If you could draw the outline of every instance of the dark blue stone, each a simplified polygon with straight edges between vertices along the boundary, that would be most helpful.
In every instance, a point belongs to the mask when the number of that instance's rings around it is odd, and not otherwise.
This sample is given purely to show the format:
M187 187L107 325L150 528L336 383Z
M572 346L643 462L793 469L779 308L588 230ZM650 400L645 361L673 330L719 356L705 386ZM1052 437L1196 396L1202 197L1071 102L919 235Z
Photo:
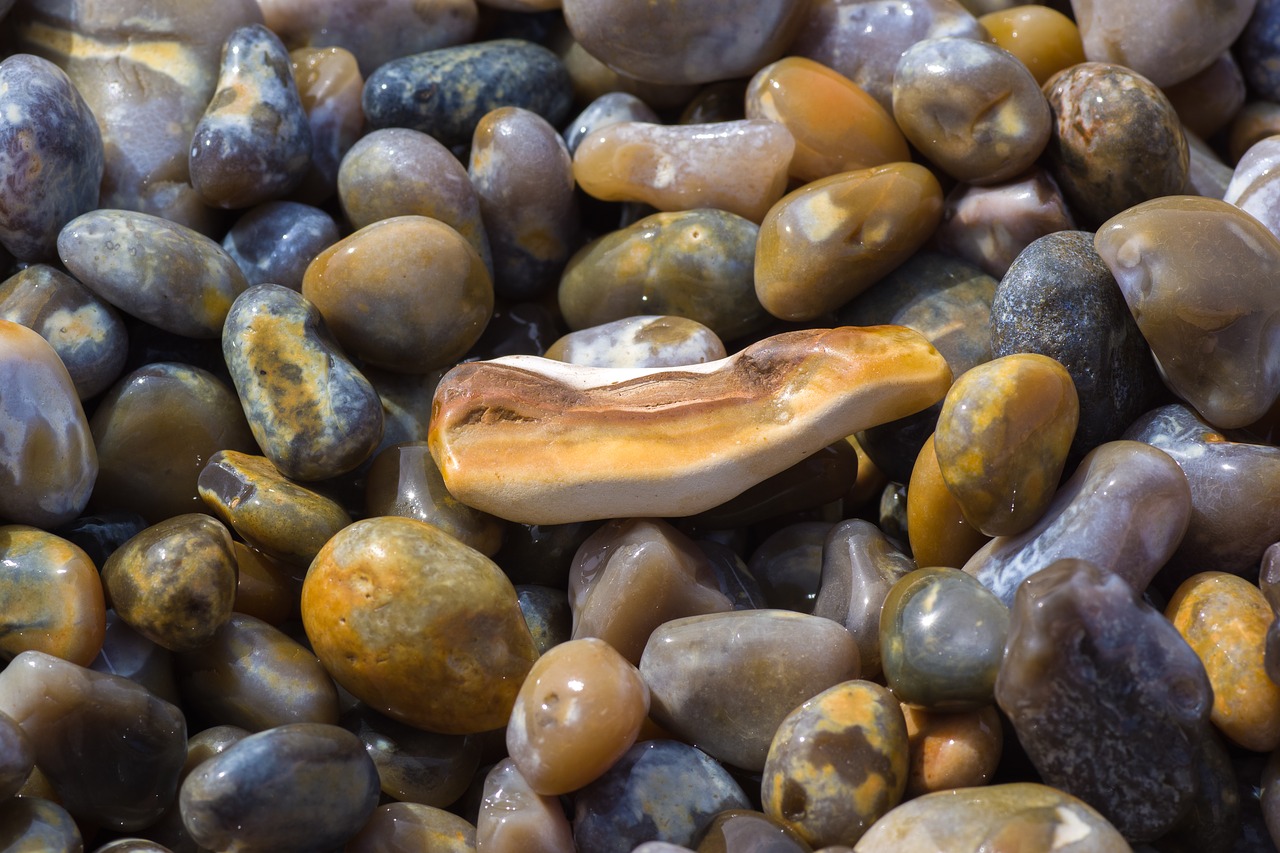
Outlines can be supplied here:
M557 55L540 45L518 39L502 39L430 51L394 60L380 67L367 79L361 100L369 128L405 127L427 133L449 147L469 144L476 126L484 115L497 107L514 106L533 111L558 128L567 118L572 104L572 89L567 69Z
M93 515L80 517L54 532L84 550L98 568L105 565L106 560L125 542L149 526L146 519L138 513L129 511L111 511Z
M1258 0L1252 16L1235 45L1236 57L1246 80L1257 96L1265 100L1280 101L1280 0Z
M223 247L241 270L250 285L273 283L300 292L305 269L321 251L339 240L339 229L331 216L319 208L295 202L275 201L260 205L245 212L223 239Z

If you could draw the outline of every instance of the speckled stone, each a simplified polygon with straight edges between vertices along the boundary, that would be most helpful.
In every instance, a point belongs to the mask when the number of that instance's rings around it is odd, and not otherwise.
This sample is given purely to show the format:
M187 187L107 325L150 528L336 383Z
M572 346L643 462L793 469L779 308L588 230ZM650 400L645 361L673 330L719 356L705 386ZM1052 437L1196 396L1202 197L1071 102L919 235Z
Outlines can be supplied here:
M1162 614L1142 602L1137 592L1121 576L1082 560L1055 560L1020 587L1013 606L1007 654L996 684L996 698L1043 781L1089 802L1133 842L1159 839L1183 817L1196 795L1197 754L1207 730L1214 694L1199 658Z
M794 709L782 722L775 734L763 772L762 799L764 813L790 828L814 848L837 844L852 845L903 797L908 774L909 749L905 722L899 704L884 687L869 681L849 681L827 689Z
M433 731L462 734L496 729L507 721L517 693L537 654L510 582L494 563L431 525L411 519L386 517L356 522L332 538L313 561L302 590L302 620L318 657L338 683L373 707L401 721Z
M661 841L682 845L693 845L710 824L716 814L732 808L750 808L749 800L730 774L714 760L696 748L671 739L636 743L607 773L577 794L573 837L579 853L628 853L646 841Z
M970 712L936 712L903 704L902 709L907 729L911 760L905 795L907 799L934 792L987 785L997 771L1003 752L1004 733L1001 718L995 705L991 704Z
M249 285L272 283L300 291L306 267L319 253L340 239L338 226L327 212L313 206L289 201L275 201L258 205L245 212L230 229L222 242L223 247L240 269Z
M381 788L386 796L402 802L413 802L443 809L456 802L472 782L482 757L482 738L434 733L404 724L378 713L360 702L341 716L340 725L356 734L363 742L378 771Z
M362 102L367 121L372 128L406 127L430 134L447 146L468 144L480 119L491 110L503 106L518 106L535 112L557 127L568 117L571 106L570 80L564 65L554 53L539 45L519 39L501 39L438 49L389 61L370 74L366 82Z
M476 823L477 844L488 853L557 853L575 849L572 829L558 798L539 795L532 790L511 758L504 758L485 775L482 799Z
M301 101L311 130L312 150L310 169L296 193L297 200L317 204L331 197L335 191L340 161L363 133L364 117L361 105L364 82L354 55L343 47L294 48L290 53L290 63Z
M415 853L426 850L437 853L473 853L476 849L476 828L465 819L445 810L421 804L400 802L383 805L377 808L360 831L343 847L344 853Z
M23 796L12 798L0 803L0 838L4 841L6 851L13 853L84 853L83 837L73 817L57 803L39 797Z
M57 234L68 221L96 207L104 168L103 140L93 114L66 73L48 60L26 54L17 54L0 61L0 172L8 176L0 186L0 243L22 262L55 258Z
M97 569L86 553L70 541L36 528L23 525L0 525L0 564L4 570L0 575L0 612L4 613L4 630L0 634L0 659L9 660L26 650L37 650L86 667L92 662L103 645L106 617L102 586L97 577Z
M567 333L546 349L545 357L570 363L602 367L666 367L703 363L726 357L727 353L723 342L711 329L698 321L672 315L637 315Z
M101 209L84 214L68 222L58 237L58 253L64 265L79 281L115 307L163 330L192 338L218 338L233 300L248 286L241 271L218 243L182 225L150 215L123 210Z
M323 479L350 471L367 459L378 445L384 427L380 400L368 381L343 354L326 327L317 308L302 295L278 285L267 284L248 288L232 307L222 334L223 353L252 432L264 454L288 477L303 480Z
M183 823L193 839L203 848L240 850L244 853L328 850L353 838L376 808L379 788L376 768L358 737L337 726L311 723L283 725L248 737L196 768L181 785L180 802Z

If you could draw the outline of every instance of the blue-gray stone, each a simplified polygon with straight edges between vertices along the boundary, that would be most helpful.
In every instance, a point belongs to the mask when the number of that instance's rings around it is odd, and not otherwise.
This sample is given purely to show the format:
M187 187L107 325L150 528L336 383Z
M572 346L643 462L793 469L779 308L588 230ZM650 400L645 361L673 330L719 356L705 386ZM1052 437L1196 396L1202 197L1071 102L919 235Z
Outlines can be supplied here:
M1235 53L1246 81L1260 98L1271 101L1280 101L1280 0L1258 0L1250 19L1235 45Z
M332 216L319 208L291 201L266 202L245 212L224 238L222 245L238 266L250 285L272 283L300 292L305 269L320 252L340 239L339 229Z

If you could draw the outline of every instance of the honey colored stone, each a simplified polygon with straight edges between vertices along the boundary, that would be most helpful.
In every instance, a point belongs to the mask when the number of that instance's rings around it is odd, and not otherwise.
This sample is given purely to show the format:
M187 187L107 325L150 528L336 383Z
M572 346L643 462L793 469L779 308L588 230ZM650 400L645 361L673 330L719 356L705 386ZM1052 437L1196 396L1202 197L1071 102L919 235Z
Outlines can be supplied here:
M996 45L1018 58L1032 74L1039 86L1059 70L1085 61L1084 49L1078 28L1073 20L1055 9L1041 5L1020 5L990 12L979 17L978 21L988 32Z
M361 104L364 82L355 56L344 48L332 46L316 48L298 48L290 51L290 64L300 100L307 116L312 138L311 168L298 191L298 196L311 203L316 203L331 196L335 190L340 161L360 137L364 119Z
M782 198L762 221L756 249L755 288L761 304L774 316L788 320L812 320L847 303L913 254L932 234L942 218L942 192L936 178L925 168L913 163L896 163L885 166L839 174L808 184Z
M101 651L105 637L106 619L103 591L96 567L84 551L69 541L36 528L23 525L0 525L0 612L4 613L4 629L0 636L0 657L7 661L24 651L35 650L87 667Z
M477 845L489 853L560 853L574 849L572 830L558 798L540 795L533 791L512 759L504 758L487 773L484 780L482 799L476 824Z
M567 641L552 648L535 662L516 697L506 732L507 751L531 789L541 795L551 796L573 792L599 777L633 746L649 708L650 690L636 668L603 640L588 638Z
M903 704L901 709L904 715L911 755L911 760L905 796L911 798L934 792L986 785L996 772L1002 753L1004 735L999 714L994 704L975 710L959 713L941 713Z
M944 480L931 435L917 458L907 490L907 529L911 551L918 565L922 567L931 566L962 567L989 538L966 519L963 510Z
M445 810L421 804L400 802L383 805L376 809L362 829L341 848L347 853L412 853L427 850L437 853L473 853L476 849L476 828L465 819Z
M921 335L900 326L790 332L766 339L722 361L688 367L634 371L572 366L534 357L514 357L459 366L445 376L436 392L430 438L432 451L450 491L463 502L503 518L539 524L635 516L680 516L709 509L844 436L922 409L944 394L951 377L945 361Z
M746 114L748 118L768 119L784 124L797 142L788 173L801 182L813 181L839 173L911 160L906 141L890 113L853 81L821 63L799 56L788 56L761 69L749 82L746 95Z
M1280 745L1280 687L1268 679L1264 661L1265 642L1268 628L1273 619L1271 608L1259 587L1240 577L1222 572L1203 572L1185 580L1169 601L1165 613L1202 661L1213 689L1213 707L1210 713L1210 721L1234 743L1256 752L1270 752Z
M237 568L237 581L234 611L251 616L276 626L298 616L298 598L304 573L237 540L233 545Z
M316 654L336 681L363 701L394 718L435 732L462 734L496 729L508 721L517 693L537 654L510 582L495 564L433 526L413 519L386 517L355 522L330 540L313 561L302 591L302 619Z
M435 219L417 215L393 217L371 224L325 250L308 267L302 285L302 295L316 306L336 340L353 355L374 366L400 372L423 373L456 361L474 344L485 327L493 307L493 284L479 254L451 227Z
M572 332L558 339L544 354L546 358L594 367L671 367L714 361L727 356L723 342L710 328L694 320L670 315L641 315L626 318Z
M967 522L987 536L1009 536L1023 532L1040 518L1056 492L1079 419L1079 403L1071 376L1058 361L1032 352L1000 357L961 374L947 394L935 433L935 450L942 479L958 503Z
M607 201L641 201L663 211L719 208L758 223L786 190L787 173L796 142L783 124L758 118L709 124L668 126L638 122L621 122L600 128L581 141L573 157L574 177L586 194Z

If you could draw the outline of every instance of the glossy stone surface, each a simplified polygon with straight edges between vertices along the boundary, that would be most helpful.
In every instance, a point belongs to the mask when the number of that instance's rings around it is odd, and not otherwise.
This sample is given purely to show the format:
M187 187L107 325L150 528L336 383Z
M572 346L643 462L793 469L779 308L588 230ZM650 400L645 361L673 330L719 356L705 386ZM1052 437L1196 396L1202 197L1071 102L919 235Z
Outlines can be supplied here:
M35 750L36 763L67 810L75 817L117 830L130 831L148 826L163 812L175 794L186 751L186 723L180 710L127 679L98 673L37 651L24 651L0 673L0 711L16 720L30 737Z
M148 528L117 549L102 568L102 583L115 611L128 624L144 636L171 651L188 651L206 646L231 615L236 589L237 567L229 531L218 521L204 514L194 513L172 517Z
M1112 272L1143 335L1151 347L1166 384L1211 423L1221 429L1243 426L1262 418L1280 393L1280 371L1274 367L1269 332L1272 285L1269 273L1280 260L1280 240L1258 221L1227 202L1190 196L1177 196L1141 204L1107 221L1095 236L1095 248Z
M494 766L485 776L481 803L476 824L477 845L490 853L557 853L574 849L572 830L558 798L542 796L534 792L510 758L505 758Z
M756 249L755 286L760 303L774 316L787 320L812 320L847 303L906 260L930 237L942 217L942 191L934 175L915 163L896 163L885 166L839 174L807 184L782 198L762 221Z
M382 790L386 796L396 800L444 808L456 802L466 791L476 773L481 758L482 740L473 737L433 733L398 722L377 712L362 703L343 713L339 724L359 736L377 768Z
M188 337L209 339L219 337L232 302L248 286L243 274L219 244L197 232L176 223L146 214L106 208L83 214L68 222L58 236L58 253L64 265L83 284L117 308L163 330Z
M1080 405L1070 374L1054 359L1034 353L1020 353L993 359L960 375L946 396L933 439L941 476L970 524L988 536L1010 536L1023 532L1039 519L1055 495L1078 422Z
M831 686L859 677L858 650L851 633L831 620L782 610L754 610L704 615L669 621L653 631L640 661L640 672L652 693L651 717L666 729L723 762L752 771L761 771L778 726L794 707Z
M558 644L540 657L534 664L515 699L506 733L507 751L531 789L541 795L552 796L572 792L602 776L635 742L650 707L650 689L635 667L603 640L587 637Z
M211 724L235 726L253 732L294 723L336 723L338 719L338 697L334 684L313 653L281 631L253 617L238 612L233 614L203 647L177 655L175 670L184 705Z
M762 798L764 813L790 828L815 849L836 844L852 845L884 814L899 803L905 789L910 759L906 728L899 704L885 688L870 681L848 681L825 690L794 709L779 725L763 771Z
M228 231L222 243L224 250L232 257L250 285L272 283L300 291L306 268L319 253L340 239L338 227L330 214L316 207L289 201L266 202L245 212Z
M601 367L669 367L703 363L726 357L724 342L710 328L695 320L672 315L637 315L571 332L557 340L545 353L545 357L574 364Z
M568 73L560 59L547 48L521 39L500 39L437 49L388 61L367 77L362 102L366 120L371 128L406 127L429 134L447 146L468 144L480 119L491 110L503 106L516 106L535 112L557 127L569 116L571 97Z
M335 190L339 164L346 153L361 136L364 120L361 104L364 82L354 55L344 48L332 46L313 48L298 48L290 51L290 63L303 108L306 112L312 139L311 167L299 190L299 199L312 203L317 203L332 196Z
M587 195L606 201L640 201L666 212L716 207L758 223L785 192L788 168L796 143L786 126L767 119L744 119L716 123L671 126L638 122L620 122L599 128L581 141L573 156L574 178Z
M957 568L963 565L990 539L967 520L961 506L947 486L935 451L934 436L930 436L921 449L907 485L907 535L912 555L920 567L937 566Z
M1273 136L1269 136L1251 145L1236 165L1222 200L1239 207L1259 220L1275 235L1280 228L1280 207L1277 203L1277 192L1280 188L1275 179L1275 165L1280 153L1280 140Z
M55 258L57 235L65 223L97 206L104 165L102 138L93 114L66 73L48 60L26 54L17 54L0 61L0 171L8 175L0 190L0 242L12 255L23 262Z
M1044 90L1053 112L1054 129L1046 150L1046 162L1082 227L1093 228L1124 210L1149 199L1182 192L1187 179L1189 154L1179 118L1167 98L1151 81L1119 65L1089 62L1069 67L1045 82Z
M919 41L902 54L893 77L893 115L907 138L927 158L957 180L978 184L991 184L1014 178L1035 163L1049 140L1052 114L1035 78L1015 56L997 46L967 38L948 38Z
M978 20L988 32L996 45L1017 57L1027 67L1040 86L1057 71L1085 61L1084 47L1076 23L1060 10L1037 4L1026 4L997 9L980 16Z
M1056 560L1067 558L1083 559L1123 577L1134 590L1143 590L1176 549L1188 526L1192 503L1186 478L1170 456L1148 445L1128 440L1104 443L1087 455L1035 525L1017 536L997 537L978 551L963 567L1008 604L1012 604L1017 587L1028 577Z
M88 667L94 671L127 679L145 688L157 697L177 706L181 703L173 672L173 654L135 631L112 610L106 610L106 629L101 651Z
M52 528L76 518L86 506L98 472L98 460L89 427L74 386L56 351L34 330L0 318L0 401L0 520Z
M21 788L34 767L35 757L33 744L17 721L7 715L0 714L0 802L7 800Z
M728 809L750 807L748 799L734 779L718 763L694 747L672 740L638 742L605 774L578 794L575 807L574 840L581 853L628 853L646 841L664 841L672 844L692 845L717 814Z
M759 483L719 506L692 517L691 523L711 528L725 529L818 509L841 499L854 486L858 459L856 453L847 440L838 440L781 472Z
M660 124L660 118L650 105L635 94L623 91L609 91L592 100L576 117L570 120L564 132L564 137L569 153L573 154L581 142L595 131L607 125L623 121L634 121Z
M57 803L40 797L25 796L12 798L0 803L0 839L5 845L5 850L14 853L81 853L84 849L83 837L73 817Z
M940 849L968 853L997 849L1052 850L1056 853L1128 853L1132 849L1124 836L1093 807L1061 790L1038 783L1018 782L934 793L905 802L876 823L854 849L858 853L933 853Z
M361 828L376 808L379 788L376 769L356 736L331 724L297 723L278 727L247 737L195 769L182 784L180 802L183 824L200 847L244 851L301 851L330 849L351 839Z
M248 289L233 305L222 333L223 354L252 431L264 454L285 476L301 480L325 479L351 470L371 456L383 433L383 418L380 400L368 381L345 356L328 331L317 307L301 295L279 285L265 284Z
M37 650L82 666L89 666L103 645L106 618L103 592L96 567L86 553L70 541L33 527L22 525L0 525L0 612L4 613L3 630L0 634L0 659L9 660L26 650Z
M1134 842L1158 838L1174 826L1190 806L1196 792L1196 757L1200 742L1206 735L1214 695L1203 665L1177 631L1120 576L1082 560L1056 560L1019 588L1013 607L1007 654L996 685L996 700L1010 720L1024 749L1044 781L1088 802Z
M374 708L404 722L441 733L463 734L497 729L508 720L517 693L537 655L510 582L494 563L431 525L411 519L386 517L356 522L333 537L317 555L307 575L302 594L302 621L317 656L338 683Z
M934 792L986 785L997 771L1003 751L1004 734L1001 719L995 705L991 704L979 709L960 713L936 712L906 705L901 706L907 729L911 760L905 796L911 798Z
M707 830L697 848L698 853L727 853L731 851L752 851L756 853L807 853L811 848L801 840L797 834L760 812L741 810L729 810L716 816Z
M1084 231L1059 231L1034 240L1014 261L1001 280L992 303L991 336L993 356L999 357L1019 353L1038 353L1058 361L1069 374L1079 400L1079 420L1069 457L1072 464L1097 445L1116 439L1155 400L1162 387L1145 340L1106 264L1093 248L1094 236Z
M755 579L765 606L807 613L812 611L820 585L825 541L836 525L828 521L795 521L772 532L751 551L747 566L751 577Z
M402 802L383 805L376 809L362 829L342 848L347 853L414 853L422 850L439 851L443 853L472 853L476 848L476 828L461 817L444 810L420 804Z
M759 329L767 316L754 294L753 272L758 226L743 217L723 210L701 209L653 214L587 244L570 259L559 284L558 301L566 323L576 331L641 315L668 314L702 323L726 341Z
M482 259L458 231L441 221L424 216L406 215L374 222L324 250L306 269L301 294L316 307L336 340L352 356L372 366L398 372L423 373L456 362L480 338L493 308L493 283Z
M897 326L787 332L752 345L723 361L688 367L631 371L573 366L531 356L460 365L444 377L436 392L430 436L432 452L451 492L466 504L522 523L555 523L613 517L689 515L711 508L821 448L859 430L915 412L940 398L951 380L945 361L919 334ZM514 452L523 462L517 469L505 464Z

